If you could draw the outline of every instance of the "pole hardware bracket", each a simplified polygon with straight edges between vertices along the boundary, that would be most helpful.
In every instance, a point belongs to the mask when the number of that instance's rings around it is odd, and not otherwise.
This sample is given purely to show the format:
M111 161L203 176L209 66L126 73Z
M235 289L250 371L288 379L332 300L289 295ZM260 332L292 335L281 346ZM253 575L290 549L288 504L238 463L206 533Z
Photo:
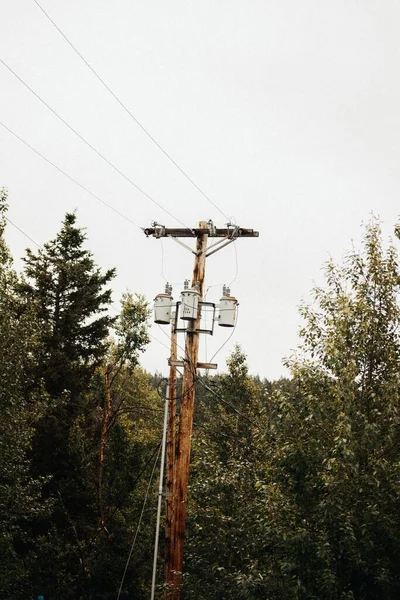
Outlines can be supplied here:
M213 335L214 331L215 317L216 307L215 303L207 302L203 301L199 301L199 307L200 313L203 308L208 309L211 314L210 318L211 322L210 327L199 328L195 330L191 329L189 322L188 321L188 326L183 327L179 327L178 322L180 315L180 308L183 302L179 301L176 304L175 318L174 327L174 332L184 333L188 331L195 333L200 333L204 334Z

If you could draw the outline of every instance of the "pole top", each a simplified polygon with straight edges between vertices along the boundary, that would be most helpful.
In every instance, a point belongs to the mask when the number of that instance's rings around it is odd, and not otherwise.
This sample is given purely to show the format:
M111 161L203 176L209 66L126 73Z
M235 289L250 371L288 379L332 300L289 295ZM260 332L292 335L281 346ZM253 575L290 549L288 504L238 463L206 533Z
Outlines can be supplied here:
M155 223L150 227L143 229L144 233L147 237L152 236L156 238L166 237L185 238L194 238L205 233L211 238L235 238L250 238L259 237L259 232L252 229L235 226L229 223L226 228L218 228L211 222L202 221L199 223L200 227L190 229L188 228L168 228L162 225Z

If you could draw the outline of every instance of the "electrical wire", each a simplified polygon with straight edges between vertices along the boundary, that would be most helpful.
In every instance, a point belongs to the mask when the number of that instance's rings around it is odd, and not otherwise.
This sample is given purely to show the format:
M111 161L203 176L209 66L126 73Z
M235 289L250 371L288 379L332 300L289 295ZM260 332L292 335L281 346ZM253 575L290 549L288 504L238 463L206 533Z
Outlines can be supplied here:
M211 388L199 377L198 377L197 381L209 392L222 403L229 407L232 410L237 414L249 422L253 425L257 425L255 423L240 411L232 404L223 398L218 394Z
M161 248L161 275L164 280L168 283L168 281L165 275L164 270L164 247L162 238L160 238Z
M228 337L220 347L215 353L210 360L211 363L219 353L229 341L232 337L236 329L237 323L238 323L239 313L239 305L237 305L237 312L235 324L233 328L232 329L231 333Z
M40 245L23 230L7 217L5 217L7 221L13 226L28 239L33 243L40 249L44 248ZM160 340L154 336L149 332L148 333L149 337L160 344L170 352L170 347L165 344ZM110 307L119 315L120 311L114 304L110 304ZM159 324L158 326L165 336L166 335L168 338L170 342L172 337L164 331ZM184 348L178 344L178 347L185 353ZM191 390L195 383L194 383L189 390L186 391L186 393ZM183 374L178 371L181 376L183 377ZM195 373L195 379L197 377Z
M117 209L97 195L92 192L87 188L63 170L50 160L34 147L27 142L2 122L0 120L0 125L10 133L17 139L55 169L79 187L98 201L118 215L130 223L134 225L142 231L144 230L136 223Z
M230 335L224 342L210 360L211 363L218 354L229 341L233 335L235 331L238 320L239 314L239 305L237 308L237 316L235 324ZM19 231L28 239L33 243L39 248L42 249L42 247L36 242L23 230L13 222L7 217L5 217L8 222L12 225ZM168 350L171 348L169 347L151 334L149 333L147 334L155 341L156 341ZM171 335L166 332L161 326L160 324L157 324L160 330L168 339L171 343ZM115 312L119 314L120 310L113 304L109 305ZM177 344L180 350L185 354L185 349L179 344ZM196 375L197 369L194 368L194 365L191 365L194 370L194 374L195 380L197 377Z
M187 229L191 229L177 217L165 208L162 205L146 192L131 179L126 175L117 167L104 155L89 142L61 116L44 100L0 57L0 61L17 80L27 89L56 117L82 141L117 173L121 176L137 190L169 216L177 221Z
M157 324L162 333L167 337L171 344L171 335L166 332L162 327L160 324ZM185 354L185 350L181 345L177 343L177 347ZM175 304L171 305L174 306L175 306Z
M5 217L6 221L9 223L21 233L29 240L34 244L40 249L42 249L42 246L39 244L32 238L23 230L6 216Z
M160 444L153 467L147 488L138 523L133 541L130 550L122 578L118 593L117 600L119 600L125 578L129 564L136 542L137 537L139 532L149 492L158 460L161 448L161 444Z
M179 165L141 123L100 76L79 51L66 35L54 21L40 4L37 0L34 0L35 3L68 44L84 63L98 80L113 97L123 109L132 119L136 124L167 158L181 173L200 193L204 198L214 206L225 219L229 222L229 218L227 216L217 205L195 182Z
M235 275L231 282L228 285L228 287L232 287L230 286L237 280L239 271L238 258L238 256L236 244L236 240L233 241L233 245L235 256L235 260L236 270Z
M160 340L154 336L149 332L147 332L148 336L161 345L169 351L170 351L170 347L165 344ZM121 311L113 304L110 304L110 308L111 308L119 315Z

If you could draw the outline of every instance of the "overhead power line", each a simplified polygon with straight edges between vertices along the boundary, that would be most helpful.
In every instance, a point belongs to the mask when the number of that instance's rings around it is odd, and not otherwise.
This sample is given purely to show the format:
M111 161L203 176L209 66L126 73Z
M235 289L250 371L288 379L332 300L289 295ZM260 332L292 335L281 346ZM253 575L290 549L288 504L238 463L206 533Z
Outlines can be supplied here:
M149 493L158 459L161 448L161 443L160 443L157 454L150 477L147 487L141 511L139 519L133 540L127 560L125 566L123 574L119 588L117 598L119 600L126 575L130 561L136 542L140 528L144 513Z
M5 219L16 229L21 233L34 244L39 248L41 249L43 247L39 244L23 230L6 216L5 215Z
M141 227L130 218L124 214L107 202L84 186L58 166L50 160L34 147L27 142L2 122L0 120L0 125L4 128L23 144L35 153L46 162L71 181L87 193L124 219L137 227L141 230L144 228Z
M6 216L6 220L16 229L23 235L40 249L44 248L38 243L27 233L15 223L10 219ZM170 349L169 347L160 340L148 332L149 337L151 338L158 343L168 350ZM115 307L116 306L112 304L110 305L115 311L115 312L119 314L120 310Z
M95 70L71 41L45 10L37 0L34 0L35 3L50 22L74 51L92 73L111 95L136 124L159 149L166 157L181 173L199 192L206 200L214 206L225 219L229 222L229 218L218 206L196 183L171 156L150 133L120 99L115 93Z
M82 141L115 171L136 189L168 215L180 223L186 228L190 229L188 226L164 207L126 175L105 156L99 151L76 130L62 117L38 94L1 58L0 61L16 79L17 79L55 116L67 127Z

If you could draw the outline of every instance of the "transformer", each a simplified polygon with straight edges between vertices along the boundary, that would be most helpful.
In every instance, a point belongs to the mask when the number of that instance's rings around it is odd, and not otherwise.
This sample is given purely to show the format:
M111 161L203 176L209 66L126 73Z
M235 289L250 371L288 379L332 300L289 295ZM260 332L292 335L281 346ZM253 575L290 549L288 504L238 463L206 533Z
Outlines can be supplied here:
M198 288L198 284L191 289L189 289L189 281L185 279L184 288L181 294L181 311L180 318L183 320L195 320L198 315L198 309L200 294Z
M154 300L154 322L158 324L170 324L173 305L172 286L167 283L165 287L165 293L158 294Z
M236 298L230 295L231 293L230 288L224 285L223 288L223 295L220 301L218 309L219 309L218 315L217 317L218 325L224 327L235 327L236 319L238 302Z

